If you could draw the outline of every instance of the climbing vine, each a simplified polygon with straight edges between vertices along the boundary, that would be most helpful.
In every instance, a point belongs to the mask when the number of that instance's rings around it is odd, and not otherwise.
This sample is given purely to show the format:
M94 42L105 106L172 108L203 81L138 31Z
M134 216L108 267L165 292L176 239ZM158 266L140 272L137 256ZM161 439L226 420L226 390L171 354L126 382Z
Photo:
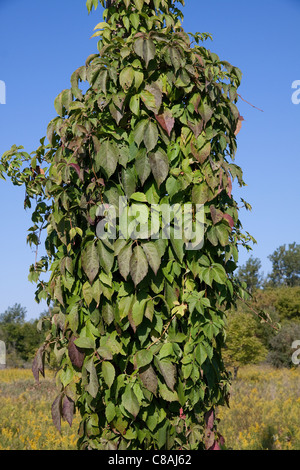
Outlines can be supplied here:
M71 425L75 410L81 414L78 444L79 449L171 449L217 449L224 443L218 433L215 407L228 404L230 379L222 360L222 349L224 345L226 312L242 292L234 278L238 260L238 246L247 246L253 237L242 232L238 205L232 194L233 180L244 186L242 170L234 162L237 146L236 139L242 120L236 105L242 72L203 46L209 35L186 33L181 26L182 14L173 0L112 0L105 5L104 0L87 0L88 12L99 3L104 7L103 21L96 26L97 50L71 75L71 88L61 91L54 103L57 115L50 123L38 149L30 155L16 145L1 157L0 175L10 177L14 184L26 186L25 208L32 208L32 226L29 230L28 243L39 246L41 233L46 232L45 255L31 266L29 279L37 283L36 300L46 299L52 313L40 321L40 327L47 330L46 340L37 352L33 365L34 377L44 374L45 362L50 353L55 355L59 368L56 378L58 393L52 407L52 419L59 430L62 418ZM201 228L201 240L191 246L185 232L179 238L175 233L181 225L178 213L184 206L191 208L187 214L192 228ZM157 222L162 223L163 217L158 209L163 205L172 208L167 225L153 227L144 215L158 210ZM85 94L79 87L82 81L88 84ZM202 216L197 222L196 207Z

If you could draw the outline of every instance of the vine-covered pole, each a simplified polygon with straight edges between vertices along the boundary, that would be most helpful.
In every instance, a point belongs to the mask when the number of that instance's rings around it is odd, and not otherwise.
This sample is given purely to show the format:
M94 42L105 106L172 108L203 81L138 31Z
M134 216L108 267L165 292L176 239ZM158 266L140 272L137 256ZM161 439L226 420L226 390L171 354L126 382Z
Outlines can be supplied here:
M58 394L52 406L52 418L59 430L62 418L71 424L75 410L81 415L78 444L80 449L148 450L153 449L218 449L224 443L218 433L215 409L228 403L230 379L222 358L226 332L226 310L232 306L242 291L234 277L240 244L248 247L253 237L242 232L238 204L233 195L233 180L244 186L242 170L234 161L241 118L236 105L241 77L239 70L204 47L208 34L187 34L181 26L183 15L176 5L184 0L100 0L102 7L106 7L104 20L95 27L99 50L71 75L71 88L62 91L54 101L56 116L50 123L38 149L30 155L16 145L1 157L0 176L8 175L15 185L26 184L25 208L34 205L28 243L39 246L41 231L46 228L45 255L30 268L30 280L37 282L36 300L45 299L51 308L51 314L40 321L39 326L45 330L46 341L38 350L33 365L33 375L44 374L45 358L55 359L59 370L56 376ZM88 12L98 5L98 0L87 0ZM88 82L88 89L84 94L80 87L80 82Z

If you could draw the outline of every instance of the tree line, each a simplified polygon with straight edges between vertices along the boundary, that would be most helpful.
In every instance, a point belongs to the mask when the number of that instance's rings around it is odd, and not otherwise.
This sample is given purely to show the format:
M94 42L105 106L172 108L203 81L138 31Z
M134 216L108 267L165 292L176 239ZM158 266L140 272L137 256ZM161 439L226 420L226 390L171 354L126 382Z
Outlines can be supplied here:
M26 321L26 308L17 303L12 306L7 308L4 313L0 313L0 340L5 342L6 348L6 363L7 367L31 367L31 364L37 349L43 340L44 336L43 332L39 331L37 327L38 323L38 319ZM45 314L41 314L42 317Z
M240 366L252 363L266 362L276 367L293 367L292 358L293 351L292 346L293 342L300 339L300 244L293 243L280 246L268 257L272 264L272 271L265 277L261 271L262 265L260 259L252 256L237 270L237 276L240 282L251 295L250 300L246 302L241 300L228 314L228 325L226 346L224 356L229 366L233 367L235 377ZM278 322L279 330L273 328L261 318L260 312L264 311L272 319L272 323Z

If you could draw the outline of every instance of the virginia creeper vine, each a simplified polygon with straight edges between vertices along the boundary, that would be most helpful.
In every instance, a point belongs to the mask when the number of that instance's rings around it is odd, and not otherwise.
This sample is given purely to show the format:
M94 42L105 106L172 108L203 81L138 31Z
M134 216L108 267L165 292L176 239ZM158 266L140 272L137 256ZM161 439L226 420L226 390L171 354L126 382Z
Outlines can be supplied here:
M30 268L30 280L37 282L36 300L46 299L52 307L50 317L40 320L48 332L45 342L38 351L33 366L34 375L44 374L45 358L54 353L60 368L56 377L58 394L52 406L54 424L60 429L61 418L71 423L76 409L81 415L78 444L80 449L216 449L223 443L218 434L214 410L229 401L229 376L222 362L222 348L224 344L226 312L242 293L233 276L238 260L238 245L248 246L253 237L242 232L238 206L232 195L232 184L235 178L240 186L244 185L242 169L233 162L237 147L236 138L242 119L236 106L242 72L202 46L210 35L186 33L181 26L182 14L176 5L184 0L114 0L105 5L103 0L87 0L89 12L100 3L104 8L104 22L97 24L98 51L72 74L70 89L63 90L55 100L56 117L51 121L39 148L31 156L15 145L1 157L0 176L7 174L15 184L26 184L25 208L35 204L27 242L38 245L41 228L46 227L45 255ZM204 205L204 243L200 249L187 250L185 240L172 237L175 217L171 218L171 238L132 238L102 239L96 234L104 215L98 212L100 203L115 206L117 229L120 223L119 197L148 208L154 204ZM80 82L88 82L88 89L84 94L80 88ZM41 279L46 271L50 276L49 280Z

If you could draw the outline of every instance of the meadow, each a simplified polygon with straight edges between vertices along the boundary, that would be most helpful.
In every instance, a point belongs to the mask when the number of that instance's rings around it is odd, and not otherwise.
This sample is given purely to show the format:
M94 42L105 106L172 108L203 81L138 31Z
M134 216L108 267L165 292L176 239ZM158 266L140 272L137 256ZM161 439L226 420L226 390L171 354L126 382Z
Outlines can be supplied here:
M248 366L240 369L237 379L233 382L230 403L230 408L223 408L218 410L218 416L220 420L219 428L228 449L241 450L300 450L300 368L290 369L277 369L267 366ZM19 369L0 370L0 450L76 450L77 433L79 418L75 417L72 428L63 421L61 435L53 426L51 416L51 405L56 395L54 377L51 372L47 372L45 379L41 379L40 385L35 384L31 370Z

